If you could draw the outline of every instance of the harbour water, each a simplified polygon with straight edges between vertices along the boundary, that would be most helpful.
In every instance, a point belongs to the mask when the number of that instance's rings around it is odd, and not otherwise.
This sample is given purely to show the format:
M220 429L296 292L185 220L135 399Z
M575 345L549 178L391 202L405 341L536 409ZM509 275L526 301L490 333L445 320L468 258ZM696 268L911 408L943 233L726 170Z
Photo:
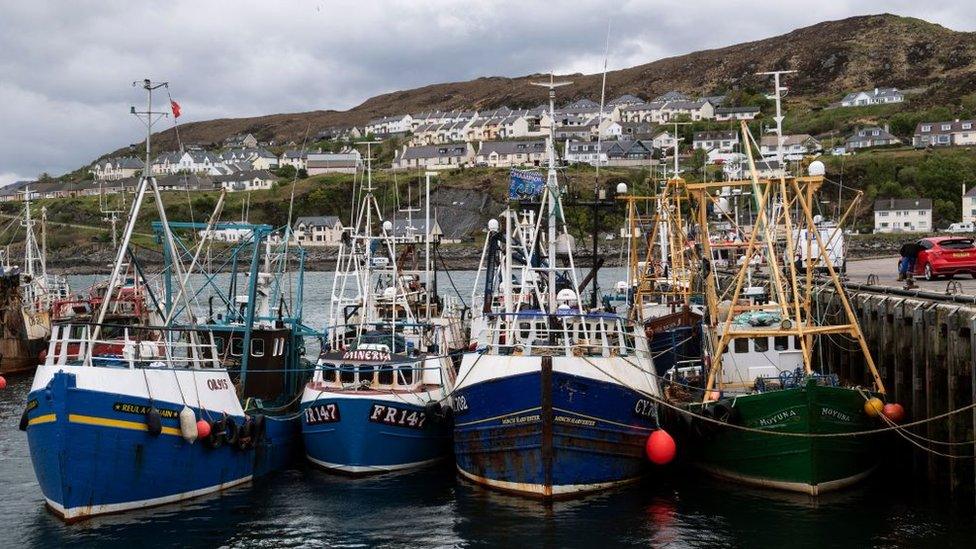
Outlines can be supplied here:
M942 494L929 494L897 467L889 467L853 489L816 498L754 489L717 481L676 465L664 468L641 484L577 500L546 504L491 492L458 479L450 462L419 472L358 479L330 475L302 464L245 487L188 502L66 525L45 510L31 465L24 434L16 428L30 384L29 377L14 378L0 398L0 547L50 547L65 546L116 547L319 547L403 546L420 547L529 545L543 547L633 546L646 547L926 547L976 547L976 525L971 500L951 502ZM324 322L331 273L310 273L306 280L305 317L317 329ZM465 300L470 301L473 272L454 272L451 278ZM613 269L602 272L601 286L609 288L622 273ZM72 288L81 289L92 283L93 277L71 277ZM441 292L451 291L451 282L444 276L440 278Z

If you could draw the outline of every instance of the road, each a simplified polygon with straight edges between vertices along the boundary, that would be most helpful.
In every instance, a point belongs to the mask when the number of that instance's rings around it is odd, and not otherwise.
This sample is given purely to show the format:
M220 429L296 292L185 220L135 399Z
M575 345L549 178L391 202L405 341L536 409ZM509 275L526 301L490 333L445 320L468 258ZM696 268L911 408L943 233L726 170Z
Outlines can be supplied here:
M869 275L874 274L878 277L877 285L903 288L905 283L897 281L897 271L898 255L889 257L859 260L848 260L847 267L847 272L850 282L862 284L866 283ZM962 287L958 293L970 295L976 295L976 281L970 275L958 275L951 279L944 278L930 282L918 277L915 283L922 290L944 293L951 280L957 283Z

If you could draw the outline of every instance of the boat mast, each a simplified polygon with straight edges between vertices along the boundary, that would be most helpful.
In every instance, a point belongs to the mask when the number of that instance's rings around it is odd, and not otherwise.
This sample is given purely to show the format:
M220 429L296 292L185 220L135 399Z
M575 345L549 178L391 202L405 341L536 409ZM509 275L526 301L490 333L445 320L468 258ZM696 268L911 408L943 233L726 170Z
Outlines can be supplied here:
M571 84L571 82L554 82L554 75L550 73L550 81L541 83L535 82L529 84L548 88L550 120L549 135L547 139L547 145L548 167L546 189L548 210L547 214L548 236L548 263L547 267L548 279L547 289L549 312L556 311L556 294L555 290L556 282L556 243L558 195L559 191L556 170L556 165L554 145L555 135L555 88Z

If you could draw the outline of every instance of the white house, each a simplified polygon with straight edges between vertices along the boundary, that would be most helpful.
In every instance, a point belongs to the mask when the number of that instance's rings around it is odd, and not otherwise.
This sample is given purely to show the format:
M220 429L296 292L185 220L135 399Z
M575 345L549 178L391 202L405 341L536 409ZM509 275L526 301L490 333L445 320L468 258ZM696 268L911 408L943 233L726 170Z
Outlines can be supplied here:
M341 153L309 153L307 159L307 171L309 176L318 175L326 173L342 173L355 174L362 166L363 161L359 150L350 150L352 151Z
M760 114L760 107L745 106L740 107L716 107L714 110L715 121L750 120L754 119Z
M413 118L409 114L377 118L369 121L365 128L366 134L381 135L386 135L403 134L411 131Z
M845 141L845 150L854 150L867 148L900 144L900 140L889 132L887 125L883 127L876 126L860 128Z
M436 170L457 168L471 164L475 157L473 146L469 143L447 143L444 144L414 147L405 146L396 156L393 163L394 169L424 168Z
M846 95L841 101L841 106L845 107L862 106L878 104L899 103L904 101L904 96L897 88L875 88L872 90L853 92Z
M953 121L933 122L923 122L918 124L914 133L913 146L917 148L923 148L931 146L956 146L976 144L976 120L961 120L957 119Z
M476 164L492 167L508 167L529 165L534 166L540 166L544 164L546 159L546 150L545 141L540 140L532 141L489 141L481 142L475 160Z
M180 156L179 161L174 165L170 164L170 173L201 173L215 175L220 173L216 166L222 165L222 161L212 154L206 151L198 150L186 150Z
M962 221L971 223L976 222L976 186L967 191L965 184L962 185Z
M607 152L610 146L610 141L599 142L586 140L584 141L566 139L564 149L564 159L568 164L583 163L594 165L601 164L605 165L608 160Z
M95 163L89 170L93 175L96 180L117 180L135 176L142 173L144 166L144 162L138 158L132 157L122 157L105 160Z
M822 147L819 141L818 141L808 134L796 134L794 135L785 135L783 145L783 158L790 161L799 160L808 155L815 155L822 152ZM766 158L773 158L777 157L777 144L778 138L774 135L768 135L762 137L760 141L760 154Z
M229 137L225 139L224 144L226 147L237 148L253 148L258 146L258 140L251 134L249 133L245 135L240 134Z
M297 170L307 169L307 153L295 150L286 150L279 159L279 166L292 166Z
M652 141L653 147L659 149L674 149L676 142L676 138L667 131L657 133L653 136Z
M339 246L344 228L341 222L337 216L308 216L298 218L294 223L292 237L295 242L303 246Z
M927 232L933 230L932 217L932 200L925 198L898 199L894 198L884 198L874 201L874 214L875 218L874 231L878 233L905 232Z
M251 170L225 175L219 175L213 177L215 187L227 189L229 192L262 190L266 190L271 189L277 178L267 170Z

